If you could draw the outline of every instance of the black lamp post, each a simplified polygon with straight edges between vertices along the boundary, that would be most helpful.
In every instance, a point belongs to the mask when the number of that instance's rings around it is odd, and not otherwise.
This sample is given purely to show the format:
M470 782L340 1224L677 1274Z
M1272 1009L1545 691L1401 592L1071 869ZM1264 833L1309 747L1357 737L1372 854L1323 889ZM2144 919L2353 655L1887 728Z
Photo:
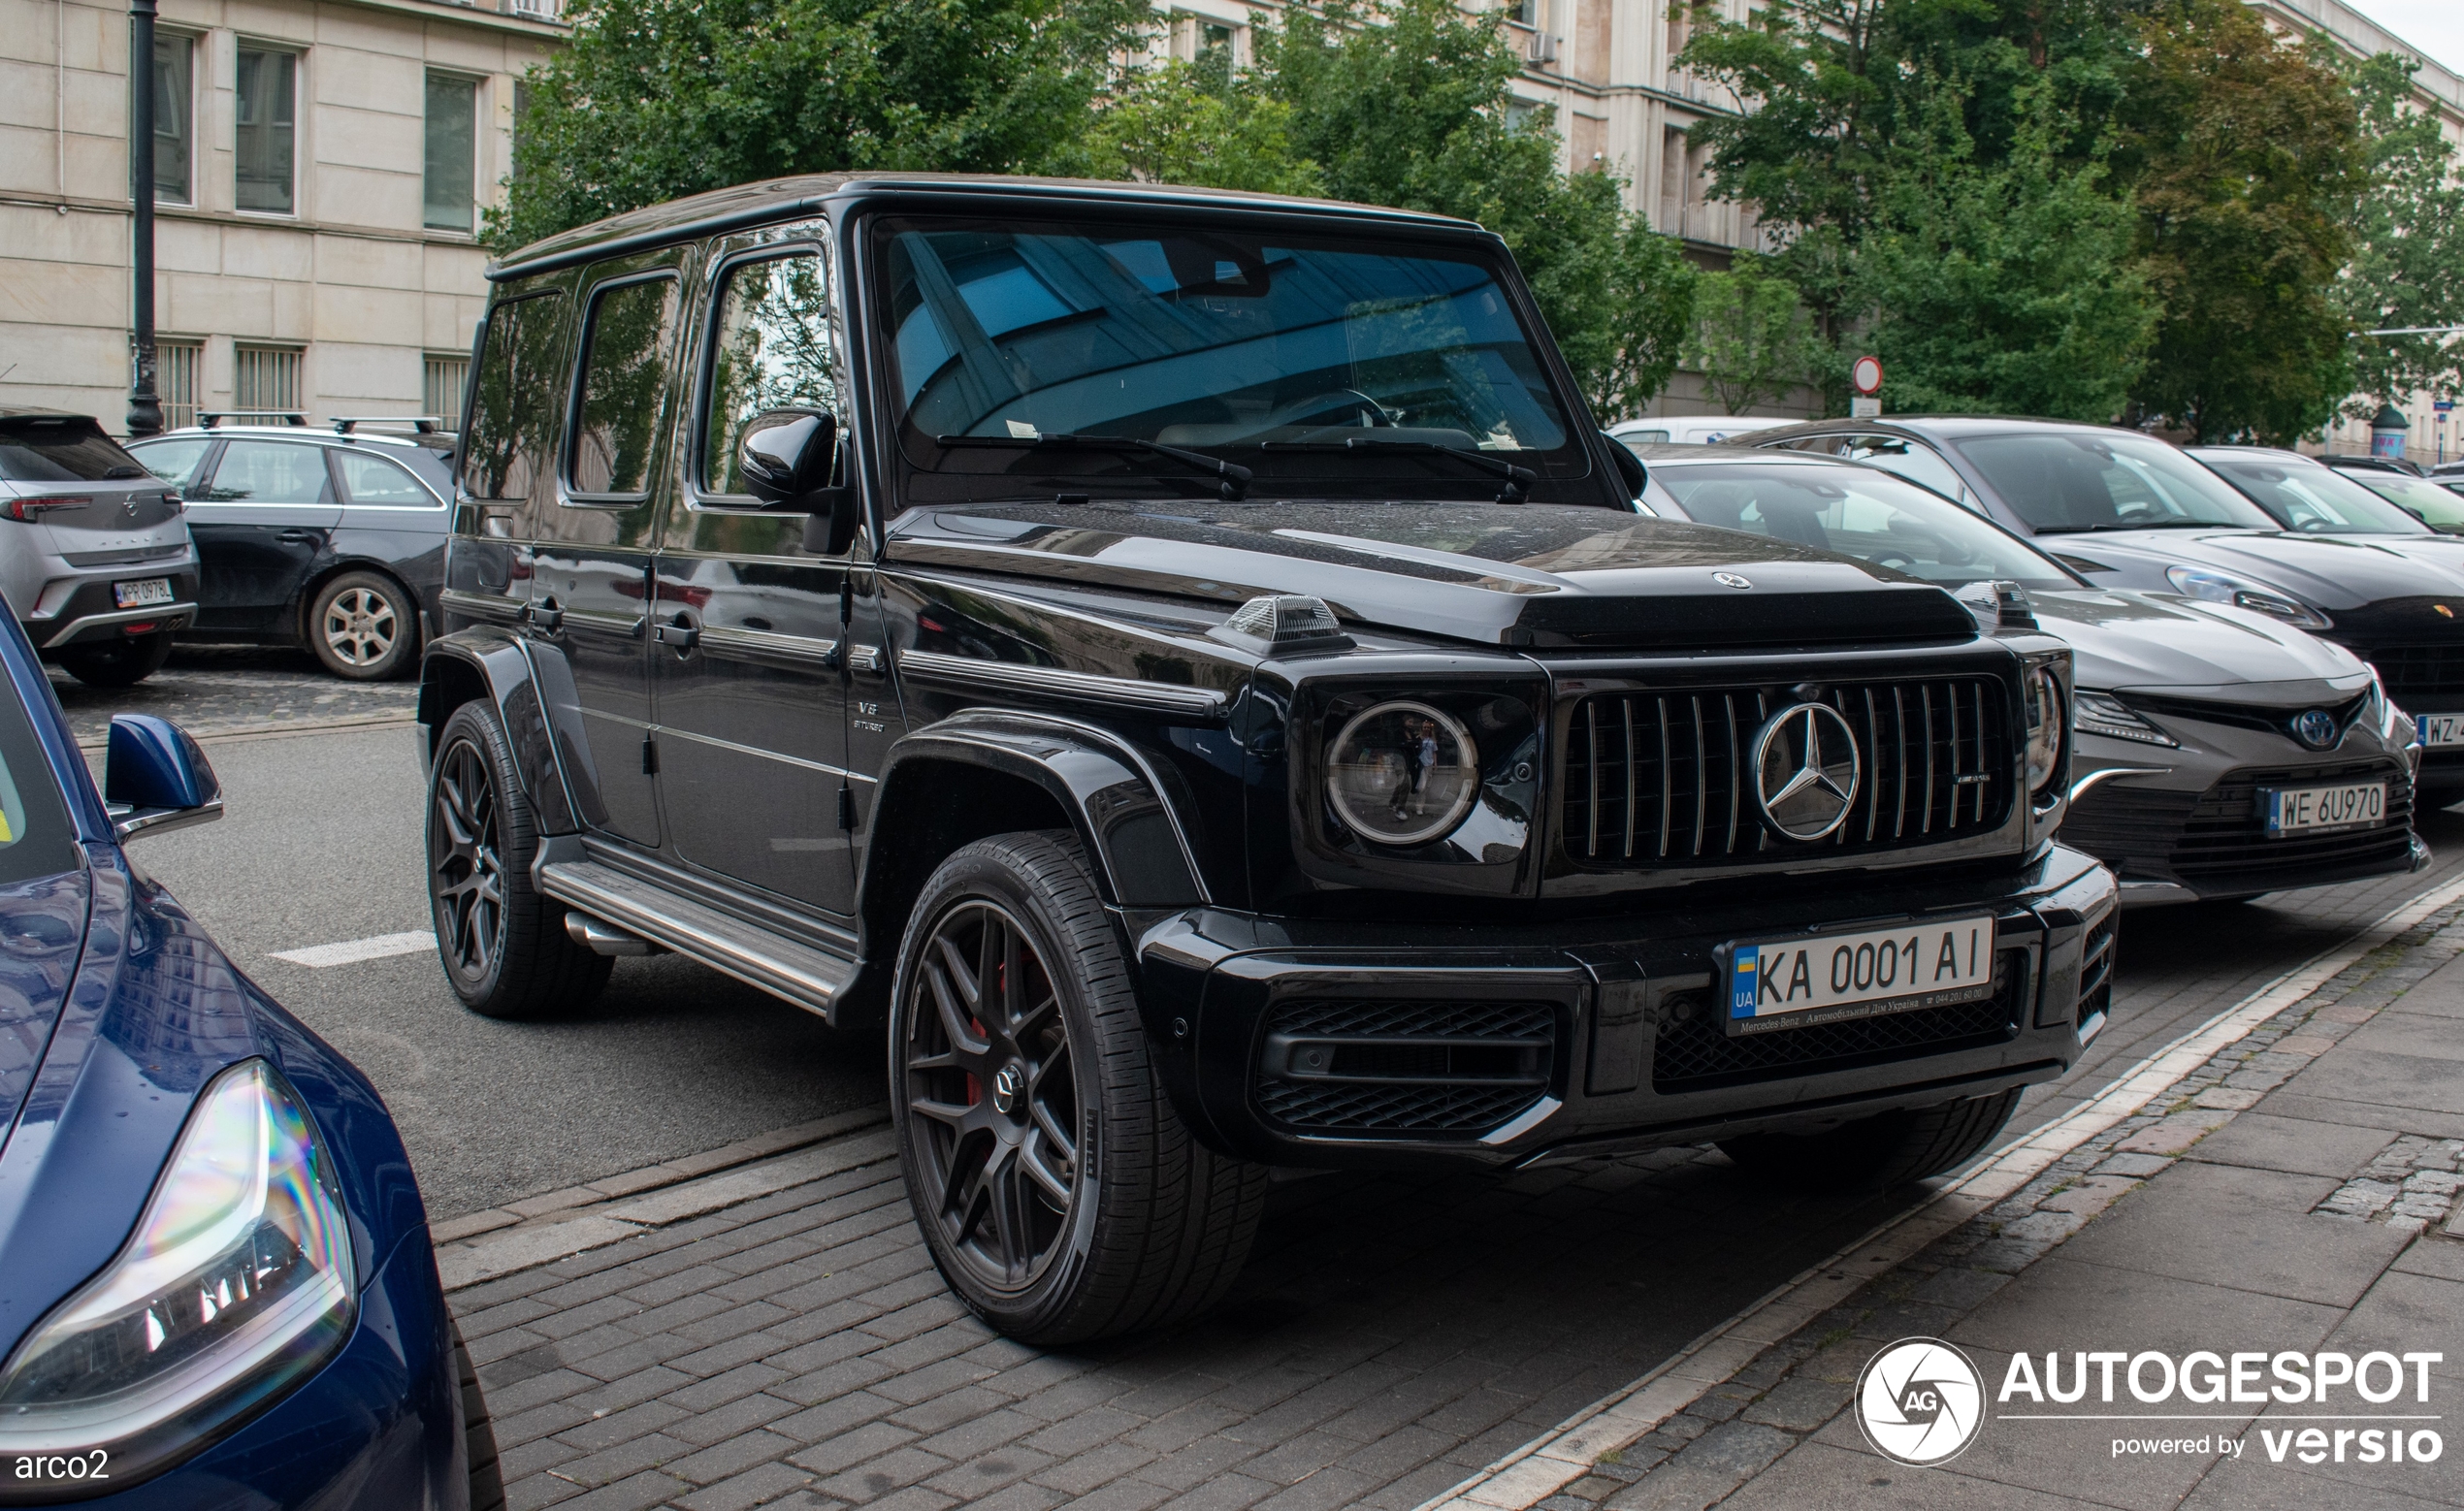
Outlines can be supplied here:
M127 433L134 437L155 434L163 430L162 408L156 388L158 370L154 306L154 225L155 138L153 77L156 0L130 0L132 25L129 80L132 103L129 146L132 203L132 277L135 374L126 420Z

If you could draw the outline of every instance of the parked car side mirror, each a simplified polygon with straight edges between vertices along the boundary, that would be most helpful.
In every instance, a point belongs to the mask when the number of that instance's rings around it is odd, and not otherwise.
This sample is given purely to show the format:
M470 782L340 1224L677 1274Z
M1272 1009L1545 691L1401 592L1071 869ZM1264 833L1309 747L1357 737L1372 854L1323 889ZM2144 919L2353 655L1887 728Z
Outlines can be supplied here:
M748 423L737 443L738 469L749 491L770 511L813 516L804 532L805 548L829 557L844 554L852 542L858 516L856 490L830 481L839 472L840 441L835 416L827 411L804 406L764 410Z
M178 725L156 716L125 714L113 718L108 742L105 772L105 797L117 838L123 842L135 837L211 821L222 816L221 788L209 761L196 741Z

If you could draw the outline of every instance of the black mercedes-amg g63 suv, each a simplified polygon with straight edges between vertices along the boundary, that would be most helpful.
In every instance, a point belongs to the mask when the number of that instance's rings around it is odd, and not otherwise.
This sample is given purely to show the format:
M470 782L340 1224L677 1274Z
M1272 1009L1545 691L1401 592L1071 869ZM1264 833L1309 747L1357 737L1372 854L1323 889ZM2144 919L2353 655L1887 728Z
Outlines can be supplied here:
M1638 513L1641 464L1600 434L1501 241L1468 222L1351 206L1133 185L857 175L765 182L626 214L534 245L503 263L475 348L439 636L422 663L429 880L444 971L471 1010L506 1017L572 1010L605 981L613 956L674 949L845 1025L885 1024L890 1101L916 1218L953 1290L994 1326L1024 1340L1060 1341L1165 1323L1217 1298L1245 1259L1271 1167L1473 1161L1511 1167L1711 1140L1745 1166L1828 1179L1906 1180L1948 1170L1986 1146L2027 1083L2059 1076L2104 1022L2114 923L2110 875L2053 839L2066 792L2069 654L2012 600L1972 606L1883 563Z

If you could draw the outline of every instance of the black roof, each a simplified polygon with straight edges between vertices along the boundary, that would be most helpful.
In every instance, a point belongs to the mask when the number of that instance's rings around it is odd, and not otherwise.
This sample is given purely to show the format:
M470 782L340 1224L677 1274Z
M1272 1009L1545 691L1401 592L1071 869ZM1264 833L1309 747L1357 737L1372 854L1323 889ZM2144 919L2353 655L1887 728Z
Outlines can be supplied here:
M824 200L847 193L898 191L1013 196L1163 207L1246 207L1274 210L1340 213L1460 230L1476 230L1475 223L1448 216L1324 199L1130 182L1007 176L922 173L840 173L774 178L702 193L626 212L548 237L517 251L488 271L490 279L504 280L682 237L697 237L817 211Z

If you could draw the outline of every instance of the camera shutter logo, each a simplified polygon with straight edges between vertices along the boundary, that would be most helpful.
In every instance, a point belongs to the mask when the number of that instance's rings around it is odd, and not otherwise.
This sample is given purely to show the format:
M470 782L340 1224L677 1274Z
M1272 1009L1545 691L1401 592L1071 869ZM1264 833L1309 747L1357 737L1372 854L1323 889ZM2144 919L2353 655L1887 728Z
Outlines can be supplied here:
M1866 1366L1859 1377L1854 1404L1858 1423L1869 1445L1880 1455L1906 1465L1925 1466L1946 1463L1973 1444L1983 1425L1985 1387L1973 1365L1958 1348L1937 1338L1904 1338L1882 1349Z
M1861 758L1851 727L1841 715L1827 705L1805 701L1782 710L1765 723L1752 748L1757 800L1769 825L1788 838L1808 842L1828 837L1845 821L1860 784Z

